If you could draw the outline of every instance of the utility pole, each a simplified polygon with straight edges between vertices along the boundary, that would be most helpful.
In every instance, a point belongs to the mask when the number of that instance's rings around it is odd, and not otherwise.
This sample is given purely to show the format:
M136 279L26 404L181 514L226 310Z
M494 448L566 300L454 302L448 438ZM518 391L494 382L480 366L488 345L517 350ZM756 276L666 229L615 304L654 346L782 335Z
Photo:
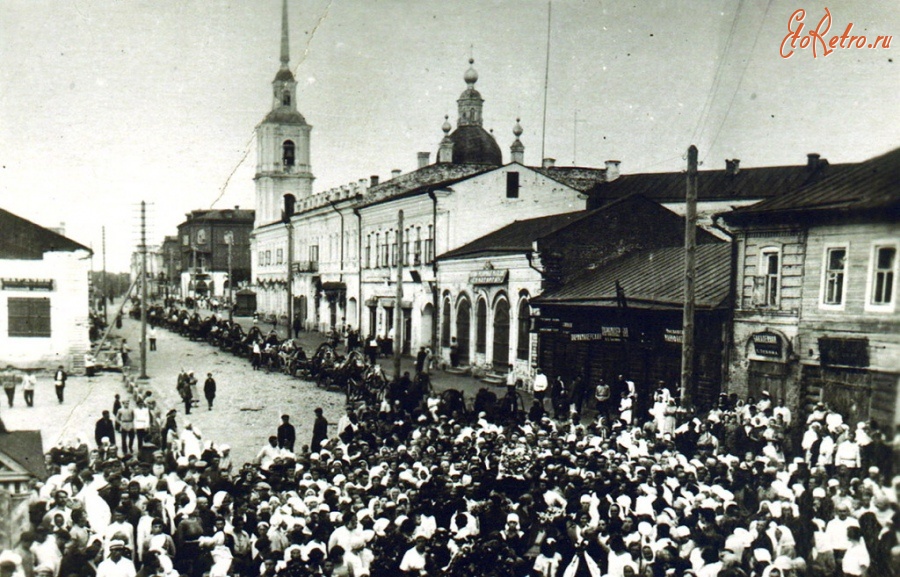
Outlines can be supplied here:
M147 350L147 257L146 230L146 202L142 200L141 205L141 288L141 332L140 379L147 379L148 377L146 370Z
M404 214L402 209L398 213L397 251L397 257L396 300L394 311L394 322L395 334L393 351L394 357L394 378L399 379L401 372L401 355L403 339L403 315L402 310L403 288L403 260L404 256L403 245L403 236Z
M233 231L227 231L225 235L225 240L227 247L228 280L228 298L229 322L233 321L233 286L232 259Z
M292 337L293 323L293 263L294 259L293 248L293 231L292 216L294 212L294 197L291 195L284 195L284 217L283 217L287 232L287 283L286 287L287 299L286 308L287 316L286 325L288 339Z
M688 150L688 159L685 222L684 298L682 338L681 404L686 408L691 408L694 385L694 318L695 296L696 252L696 243L698 156L697 146L691 145Z
M106 261L106 244L105 225L102 228L102 266L103 268L101 293L102 305L104 317L104 324L108 324L107 304L108 292L107 280Z

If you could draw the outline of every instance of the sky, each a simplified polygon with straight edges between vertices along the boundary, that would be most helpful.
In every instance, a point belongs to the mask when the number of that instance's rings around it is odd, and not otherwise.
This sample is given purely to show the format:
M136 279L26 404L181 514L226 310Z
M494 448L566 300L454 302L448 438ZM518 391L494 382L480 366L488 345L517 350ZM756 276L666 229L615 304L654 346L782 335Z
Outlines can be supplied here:
M790 0L552 0L547 68L548 1L541 0L288 0L292 68L298 80L298 107L312 126L312 168L317 192L378 174L384 181L393 169L414 170L418 151L437 152L444 114L456 125L456 105L470 57L474 58L484 105L484 127L493 131L507 162L516 117L521 118L526 164L539 165L542 152L560 165L603 166L606 159L620 160L622 174L684 170L687 146L697 145L703 169L722 168L726 158L740 158L742 167L801 164L812 151L836 163L861 161L900 146L900 13L895 0L835 0L826 5ZM94 268L99 269L104 226L108 271L125 271L139 238L140 202L148 202L148 244L160 243L192 209L254 207L255 128L271 107L271 84L279 65L281 0L0 0L0 206L47 227L64 223L67 236L95 250ZM889 48L836 49L828 55L799 47L789 59L780 56L792 13L804 8L803 37L825 16L827 5L832 23L826 39L853 25L852 35L896 35ZM546 131L542 130L546 71Z

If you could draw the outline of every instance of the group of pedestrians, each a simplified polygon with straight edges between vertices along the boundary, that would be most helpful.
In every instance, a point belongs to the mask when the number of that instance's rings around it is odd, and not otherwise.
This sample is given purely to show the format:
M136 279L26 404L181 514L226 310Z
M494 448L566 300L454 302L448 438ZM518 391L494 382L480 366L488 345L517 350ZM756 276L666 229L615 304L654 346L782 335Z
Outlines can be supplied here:
M177 378L176 389L184 406L184 411L185 415L191 414L191 409L200 406L200 400L198 386L198 380L192 371L186 371L182 369ZM206 401L208 411L212 411L217 392L217 385L216 381L211 373L207 373L203 386L203 395Z
M897 501L900 478L892 478L890 446L875 422L850 423L826 405L817 406L805 420L765 393L759 400L721 396L710 411L696 413L679 406L677 393L659 386L648 400L637 399L626 378L613 384L608 398L594 389L598 409L618 398L619 410L599 411L591 420L553 418L543 410L494 418L485 413L450 408L427 392L414 404L391 396L349 408L332 434L320 409L310 444L297 447L296 431L287 414L255 461L236 468L228 447L204 438L196 427L170 410L153 455L116 451L116 425L121 430L128 404L103 416L96 426L97 447L53 450L47 458L52 475L30 497L30 528L15 547L0 554L0 570L66 577L144 575L317 577L343 575L381 577L398 575L484 576L488 577L867 577L900 576L900 508ZM626 398L648 408L629 415L620 409Z

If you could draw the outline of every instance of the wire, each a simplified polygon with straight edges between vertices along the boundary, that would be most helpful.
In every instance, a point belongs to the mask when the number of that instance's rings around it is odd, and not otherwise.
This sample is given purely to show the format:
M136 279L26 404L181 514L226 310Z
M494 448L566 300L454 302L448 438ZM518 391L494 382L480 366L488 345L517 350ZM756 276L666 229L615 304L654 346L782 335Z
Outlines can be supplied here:
M754 39L753 44L748 54L746 61L742 70L737 84L729 102L725 113L717 129L704 157L705 158L713 148L729 116L736 97L741 86L752 57L756 47L764 24L771 5L771 0L768 0L766 6L763 16L761 20Z
M742 0L738 0L738 5L734 15L730 31L713 79L713 83L708 94L700 115L698 119L698 123L691 137L692 144L705 129L715 96L717 92L723 76L724 66L732 47L739 14L741 10Z

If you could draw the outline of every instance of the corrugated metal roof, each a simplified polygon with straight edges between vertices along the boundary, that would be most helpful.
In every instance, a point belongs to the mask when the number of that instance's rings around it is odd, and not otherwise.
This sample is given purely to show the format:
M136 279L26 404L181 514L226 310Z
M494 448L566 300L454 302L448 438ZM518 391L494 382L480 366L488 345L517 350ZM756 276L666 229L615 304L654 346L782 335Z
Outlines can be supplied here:
M581 192L586 192L598 184L604 182L606 177L606 169L583 167L554 167L545 168L541 167L528 167L541 174Z
M438 260L447 260L466 256L479 255L486 256L499 254L524 252L531 249L533 241L562 228L580 217L586 215L587 210L573 212L517 221L473 241L463 246L438 256Z
M800 212L807 216L814 211L818 213L884 210L894 210L894 217L900 205L900 147L878 157L853 165L816 183L722 215L726 222L739 222L749 217L758 218L768 215L774 217Z
M461 164L440 163L425 166L414 171L400 175L370 188L359 205L361 207L377 204L386 200L423 192L429 187L448 186L466 178L495 169L495 165Z
M42 259L45 252L71 252L79 250L91 251L90 249L66 237L0 208L0 259L17 259L38 260Z
M558 290L544 294L533 300L534 304L560 304L588 306L617 306L616 281L620 284L629 307L638 308L665 308L680 309L683 305L684 258L685 252L684 247L665 247L667 248L639 251L616 260L603 267L592 270L574 279ZM717 242L697 246L696 256L697 272L695 283L696 307L703 309L719 308L727 305L731 276L731 243Z
M736 174L730 174L725 170L701 170L698 175L698 200L719 200L764 199L817 182L830 175L841 174L853 166L848 164L830 165L826 160L818 160L813 167L807 165L740 168ZM612 181L598 184L589 191L589 207L595 207L609 201L633 194L640 194L658 202L684 202L687 175L683 172L663 173L624 174Z

